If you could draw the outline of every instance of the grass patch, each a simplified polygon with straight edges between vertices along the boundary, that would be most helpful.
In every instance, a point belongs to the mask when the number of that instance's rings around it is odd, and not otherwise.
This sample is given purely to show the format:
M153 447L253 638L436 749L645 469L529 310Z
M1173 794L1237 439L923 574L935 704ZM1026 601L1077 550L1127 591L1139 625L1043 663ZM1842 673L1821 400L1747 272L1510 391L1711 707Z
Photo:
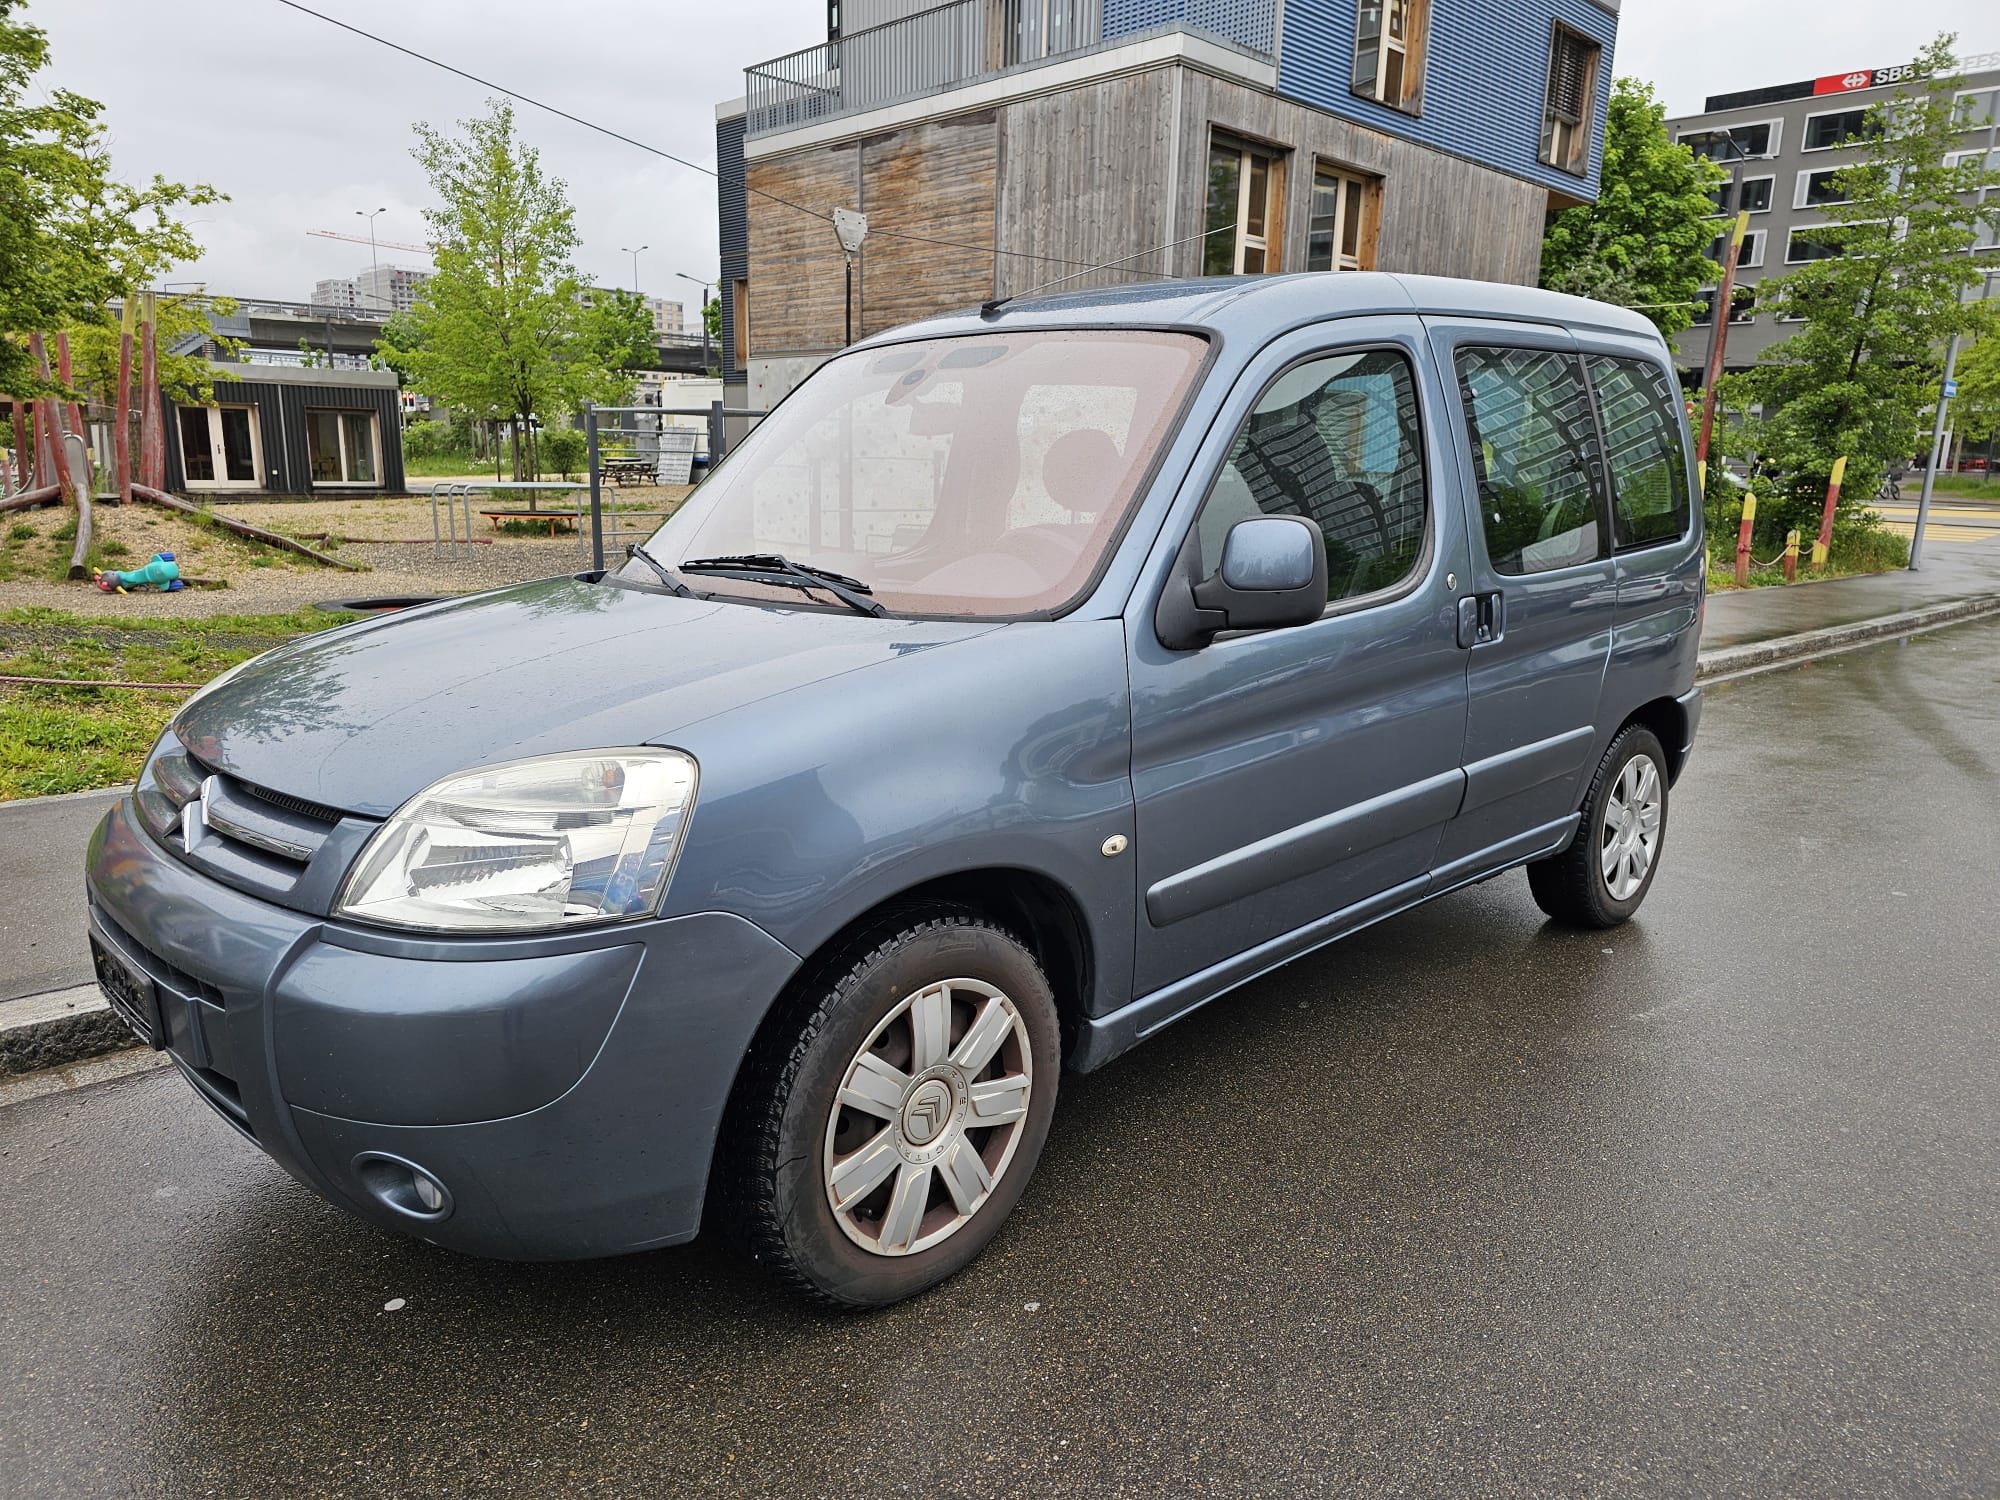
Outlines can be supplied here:
M1934 481L1932 493L1976 498L2000 503L2000 478L1988 477L1972 474L1940 474ZM1921 477L1917 476L1903 487L1906 502L1914 502L1921 490Z
M1849 530L1837 529L1829 549L1828 568L1817 573L1809 569L1812 544L1811 537L1801 537L1799 580L1863 575L1898 569L1908 566L1909 541L1895 533L1879 527L1855 527ZM1734 574L1737 531L1732 525L1725 535L1711 530L1708 536L1710 564L1708 587L1712 593L1735 590ZM1749 575L1749 588L1781 586L1785 583L1781 559L1766 567L1754 566L1770 555L1765 548L1781 552L1783 543L1760 543L1752 548L1753 566Z
M227 668L294 638L361 617L306 608L286 614L212 616L198 619L105 620L41 607L0 611L0 675L185 684L187 692L0 684L0 801L121 785L134 779L148 749L187 696Z

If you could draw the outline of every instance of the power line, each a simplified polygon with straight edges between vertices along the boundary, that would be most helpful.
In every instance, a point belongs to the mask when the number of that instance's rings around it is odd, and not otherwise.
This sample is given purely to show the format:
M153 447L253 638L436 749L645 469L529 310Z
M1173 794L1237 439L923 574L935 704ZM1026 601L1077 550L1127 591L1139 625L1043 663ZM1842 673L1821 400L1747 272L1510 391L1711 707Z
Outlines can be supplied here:
M718 171L642 141L427 54L293 0L275 0L278 4L491 90L572 123L707 176L720 179ZM1084 262L894 230L871 228L870 237L889 238L1082 268L1079 274L1103 268ZM750 185L745 171L745 192L827 223L833 222L831 213L817 210ZM1164 274L1137 272L1131 274Z

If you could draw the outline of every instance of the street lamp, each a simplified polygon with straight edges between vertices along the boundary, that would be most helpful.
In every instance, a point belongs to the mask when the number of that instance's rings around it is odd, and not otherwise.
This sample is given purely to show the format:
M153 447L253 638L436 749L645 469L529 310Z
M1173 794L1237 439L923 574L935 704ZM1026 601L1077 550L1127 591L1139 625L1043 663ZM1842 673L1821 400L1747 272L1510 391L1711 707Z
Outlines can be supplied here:
M687 280L701 287L703 293L700 316L702 335L703 367L705 373L710 365L710 345L707 316L707 307L710 299L709 288L715 284L685 273L674 273L678 278Z
M371 251L371 285L374 297L380 303L379 268L374 220L377 216L387 210L384 206L372 211L355 210L356 215L364 217L368 222Z
M641 252L651 247L643 244L638 247L620 247L622 253L630 254L633 260L632 291L635 296L639 295L638 276L638 257Z

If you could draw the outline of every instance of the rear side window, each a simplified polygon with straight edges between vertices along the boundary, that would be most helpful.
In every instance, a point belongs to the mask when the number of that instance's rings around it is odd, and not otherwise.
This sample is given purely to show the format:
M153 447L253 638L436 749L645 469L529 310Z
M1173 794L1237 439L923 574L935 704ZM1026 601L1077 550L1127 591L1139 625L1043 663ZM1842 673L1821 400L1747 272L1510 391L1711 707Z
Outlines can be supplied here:
M1578 359L1569 353L1513 347L1462 347L1456 355L1487 553L1495 571L1505 574L1531 574L1588 562L1605 556L1601 503L1591 476L1597 435Z
M1620 550L1675 540L1687 534L1691 521L1691 507L1675 408L1678 397L1661 368L1648 361L1593 355L1588 358L1590 378L1597 397L1612 484L1614 543Z
M1219 568L1225 537L1234 523L1263 514L1296 515L1317 523L1327 543L1330 602L1390 589L1410 577L1423 550L1428 504L1421 421L1411 365L1399 351L1378 348L1347 351L1297 365L1272 381L1241 428L1196 524L1202 577Z

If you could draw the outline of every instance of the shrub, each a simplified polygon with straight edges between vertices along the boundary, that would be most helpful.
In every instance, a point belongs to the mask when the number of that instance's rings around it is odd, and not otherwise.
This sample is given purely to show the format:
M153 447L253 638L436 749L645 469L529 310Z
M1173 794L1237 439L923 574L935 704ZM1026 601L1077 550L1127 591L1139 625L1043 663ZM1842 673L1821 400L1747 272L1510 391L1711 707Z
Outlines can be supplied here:
M36 528L32 524L25 522L17 522L10 527L7 537L8 542L18 543L30 540L38 535Z
M587 457L587 440L584 433L574 429L552 429L541 433L538 444L539 454L545 469L559 472L566 478L572 477L582 469Z

